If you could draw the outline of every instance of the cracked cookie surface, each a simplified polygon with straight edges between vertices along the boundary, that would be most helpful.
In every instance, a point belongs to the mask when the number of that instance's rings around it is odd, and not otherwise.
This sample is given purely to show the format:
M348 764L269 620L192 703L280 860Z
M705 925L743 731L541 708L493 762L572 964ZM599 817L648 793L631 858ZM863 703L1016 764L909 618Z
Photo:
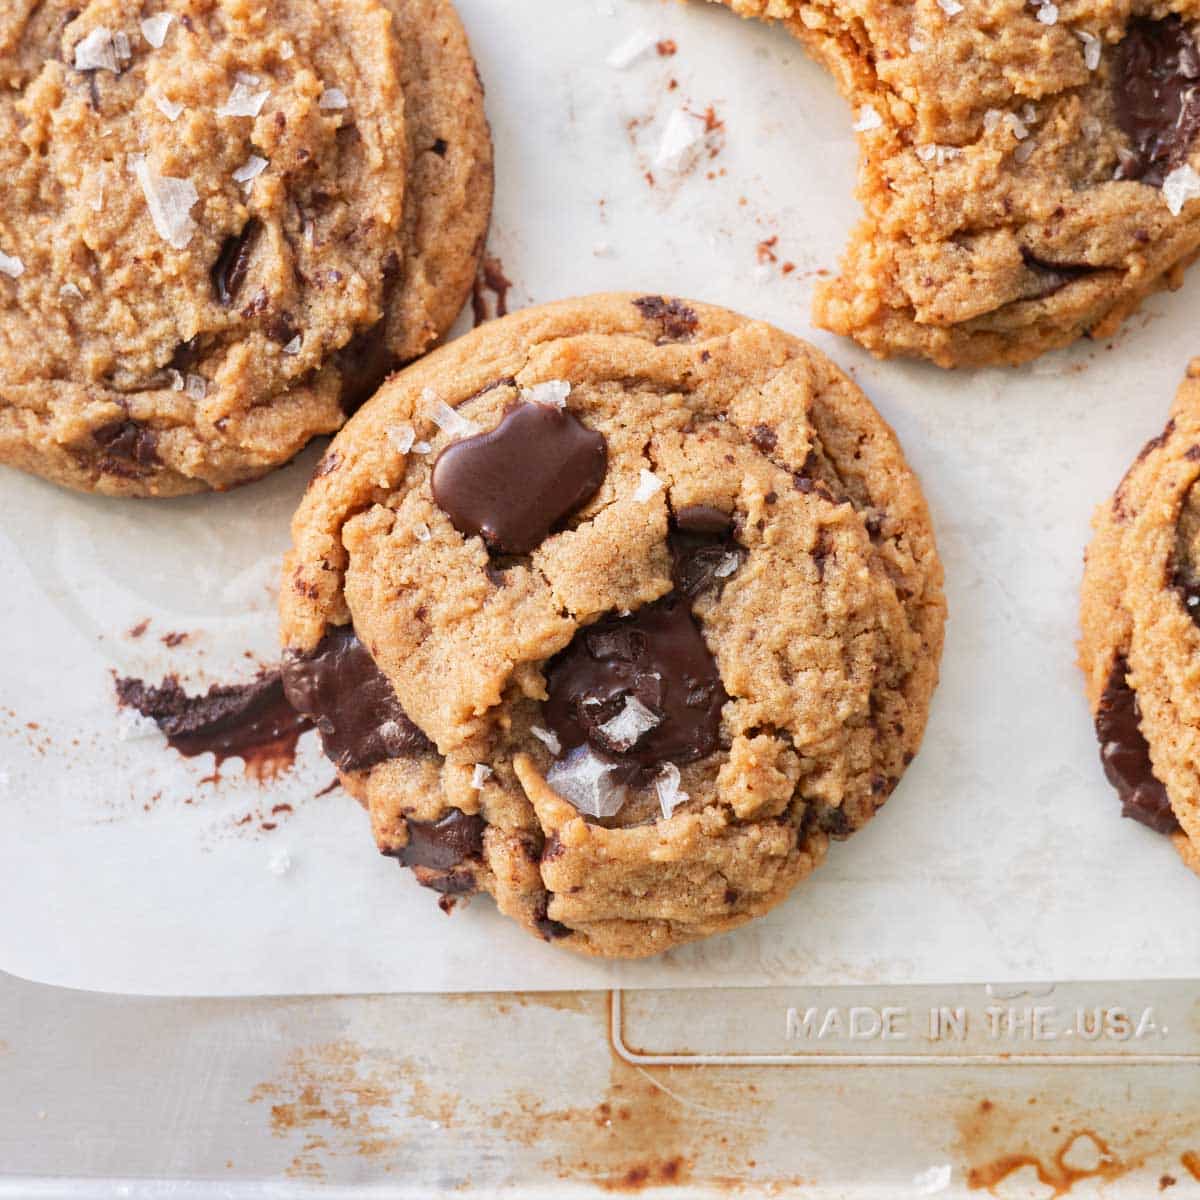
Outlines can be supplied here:
M819 286L813 310L818 324L855 339L876 355L921 355L943 366L1022 362L1083 336L1108 337L1150 292L1177 286L1200 245L1200 4L1190 0L1149 3L1142 0L921 0L899 5L867 0L723 0L741 15L778 19L830 70L852 106L859 144L858 196L865 211L843 258L841 276Z
M456 14L447 0L168 0L157 6L126 0L21 0L0 17L0 404L0 461L80 489L120 495L168 495L235 486L286 462L314 436L334 431L390 370L426 350L452 323L469 291L491 211L491 148L474 64Z
M1100 506L1094 518L1094 536L1087 552L1082 592L1080 657L1106 775L1120 797L1123 814L1171 837L1185 862L1200 875L1200 490L1200 359L1192 362L1163 432L1143 448L1111 499Z
M602 295L529 309L487 325L396 375L333 441L294 520L281 597L286 688L295 705L315 718L347 789L368 807L377 844L445 898L483 890L528 930L583 953L638 957L735 926L770 909L823 859L829 839L849 836L884 803L920 744L938 668L944 620L941 569L924 499L891 431L855 386L815 349L768 326L713 307L657 296Z

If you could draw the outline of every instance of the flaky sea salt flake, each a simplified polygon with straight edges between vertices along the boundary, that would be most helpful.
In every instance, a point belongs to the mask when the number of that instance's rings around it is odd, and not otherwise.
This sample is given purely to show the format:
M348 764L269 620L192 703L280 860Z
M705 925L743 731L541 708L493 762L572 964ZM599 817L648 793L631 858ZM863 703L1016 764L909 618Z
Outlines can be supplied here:
M132 52L130 42L128 36L123 32L119 31L113 34L113 44L119 62L126 63L132 58Z
M1014 113L1009 112L1004 115L1004 121L1017 140L1022 141L1029 136L1029 130L1025 123Z
M547 773L546 781L557 794L583 814L598 818L606 818L616 815L624 805L627 794L625 786L614 782L611 777L616 765L600 758L585 744L572 751L563 759L555 762Z
M557 757L561 751L561 742L557 735L550 730L537 725L532 725L529 732L546 746L552 756Z
M119 73L120 67L113 33L106 26L97 26L75 46L74 69L82 71L103 69L115 73Z
M707 133L707 123L704 117L690 112L686 108L680 107L672 111L667 120L654 160L655 168L681 173L689 167L703 146Z
M197 226L190 215L190 210L199 200L197 189L190 180L159 176L152 172L144 158L138 157L133 164L134 172L143 190L153 223L160 237L177 250L187 249Z
M269 165L268 160L258 155L252 155L246 163L234 171L232 177L238 183L245 184L253 182Z
M195 401L203 401L207 395L207 381L202 377L195 374L188 374L186 377L186 391L189 397Z
M260 114L265 103L270 94L270 88L255 92L253 87L239 80L233 88L227 101L216 110L219 117L246 117L255 118Z
M170 100L160 94L155 94L153 100L159 111L173 124L185 110L185 105Z
M298 334L282 347L282 353L291 356L296 356L300 354L302 345L302 336Z
M414 525L413 530L414 535L419 542L427 542L432 538L432 533L428 525L423 522Z
M1038 21L1046 25L1053 25L1057 24L1059 13L1058 6L1053 3L1042 3L1036 13Z
M346 110L349 106L349 101L347 95L341 88L326 88L319 101L319 107L324 110Z
M534 385L527 389L522 389L520 395L521 400L528 403L537 403L550 407L563 408L571 391L571 384L564 380L549 380Z
M1020 143L1016 148L1014 152L1014 156L1015 160L1021 163L1025 163L1029 161L1036 149L1036 142L1032 140L1027 140Z
M948 17L953 17L964 11L964 5L956 0L938 0L939 6Z
M929 45L927 37L920 31L916 31L908 38L908 47L911 53L920 53L927 49Z
M852 127L855 132L864 132L882 128L883 122L877 110L869 104L865 104L859 111L858 118Z
M285 850L281 850L272 854L268 861L267 868L271 874L281 877L289 873L292 867L292 861L289 853Z
M622 709L612 718L598 727L599 731L616 751L625 751L632 747L646 733L661 723L662 718L642 703L634 696L630 695L625 698Z
M443 401L435 398L429 415L435 424L452 439L458 439L472 436L478 432L478 426L469 420L461 416L458 412Z
M475 763L471 784L472 789L477 790L482 789L483 785L493 774L492 768L484 764Z
M659 477L643 467L640 472L638 484L633 494L633 499L638 502L646 502L665 486Z
M289 61L295 56L295 50L291 41L284 41L280 47L279 54L281 61Z
M60 287L59 294L61 297L78 300L84 299L82 291L72 282L67 282Z
M171 390L175 392L181 392L185 390L185 379L183 374L175 368L168 368L168 374L171 379Z
M157 49L164 45L168 30L174 19L173 13L160 13L150 17L146 18L141 21L140 25L143 36L151 47Z
M1099 37L1087 31L1081 30L1076 30L1076 36L1083 44L1083 50L1085 66L1091 71L1097 70L1100 64L1102 52L1102 42Z
M11 256L0 251L0 273L14 279L20 278L25 273L25 266L22 260L16 256Z
M403 423L389 428L386 435L389 445L397 454L407 455L415 443L415 430L411 424Z
M1200 176L1191 165L1183 165L1170 172L1164 179L1162 187L1162 195L1171 213L1176 216L1180 215L1185 204L1191 199L1200 199Z
M605 60L609 67L619 70L625 69L654 48L659 39L656 34L644 29L635 31L610 51Z
M727 578L736 572L741 563L740 555L728 551L713 569L713 577L718 578Z
M420 455L428 455L432 450L432 444L424 440L413 442L412 453Z
M675 809L689 800L689 795L680 789L680 773L678 767L669 762L664 764L661 770L654 780L654 784L664 819L670 819Z

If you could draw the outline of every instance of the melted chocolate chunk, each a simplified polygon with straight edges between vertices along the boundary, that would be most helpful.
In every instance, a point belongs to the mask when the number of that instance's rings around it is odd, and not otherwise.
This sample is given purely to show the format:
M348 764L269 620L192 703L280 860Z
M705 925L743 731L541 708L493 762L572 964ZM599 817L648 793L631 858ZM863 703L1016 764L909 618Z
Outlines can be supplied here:
M695 311L677 299L660 296L646 296L634 300L633 303L647 320L654 320L660 322L662 333L658 342L679 341L688 340L695 332L698 326L698 317Z
M579 631L568 646L550 661L546 670L548 698L544 705L544 717L566 752L586 742L603 755L629 768L627 779L640 772L648 776L664 760L682 764L702 758L717 749L722 705L728 700L716 664L683 595L675 592L627 617L607 617ZM631 745L618 743L602 727L623 712L630 697L640 702L659 722L642 732Z
M287 702L279 670L266 672L253 682L243 685L213 685L204 696L188 696L173 675L156 687L134 678L116 679L117 701L154 720L172 747L187 758L210 752L215 755L218 767L227 758L240 757L259 774L270 774L293 760L298 737L314 726Z
M110 470L108 463L114 459L113 467L128 464L146 467L160 463L157 453L158 436L155 431L133 420L112 422L93 431L93 439L104 451L104 458L101 463L102 470Z
M350 625L331 629L311 655L286 657L282 667L283 685L289 702L296 710L315 721L326 755L343 771L364 770L386 759L413 756L431 749L432 744L403 711L391 685Z
M525 554L536 548L557 525L585 504L603 484L607 469L607 444L602 434L587 429L574 415L562 409L536 403L521 403L510 409L498 426L489 432L452 443L440 453L433 469L432 487L435 500L448 515L457 530L468 536L480 535L492 553Z
M1173 833L1179 828L1164 786L1153 774L1148 745L1140 729L1140 710L1135 691L1126 683L1127 665L1125 658L1117 658L1101 698L1095 720L1096 735L1100 743L1100 755L1106 776L1117 792L1122 804L1122 815L1134 819L1163 834Z
M245 280L256 240L261 228L261 223L253 217L243 228L239 234L228 237L225 241L211 272L212 285L218 302L225 308L232 306Z
M356 336L334 356L342 381L340 404L346 414L351 415L374 394L387 376L398 365L387 340L385 324L383 320Z
M720 585L740 567L747 551L733 539L733 518L719 509L705 504L682 508L676 513L669 539L672 562L672 576L677 589L691 600L709 588ZM731 555L737 560L735 565L730 562Z
M203 353L200 334L177 345L168 366L172 369L182 372L187 372L199 362Z
M409 843L395 855L403 866L447 870L457 866L465 860L481 858L483 832L487 824L480 816L467 814L457 809L451 809L445 816L436 821L406 820Z
M1143 19L1134 21L1117 49L1113 70L1113 98L1118 125L1129 139L1132 147L1119 168L1119 177L1161 187L1166 176L1175 168L1184 164L1200 129L1200 51L1193 36L1177 15L1157 21Z

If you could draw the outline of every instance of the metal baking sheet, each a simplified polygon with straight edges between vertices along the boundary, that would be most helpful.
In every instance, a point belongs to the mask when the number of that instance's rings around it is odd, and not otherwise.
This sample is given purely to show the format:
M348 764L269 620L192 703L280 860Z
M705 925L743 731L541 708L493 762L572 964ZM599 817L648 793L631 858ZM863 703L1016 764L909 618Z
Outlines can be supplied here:
M364 815L338 790L320 796L333 774L310 737L294 770L264 785L227 762L214 782L212 760L179 760L156 733L116 711L113 672L155 680L174 671L191 687L245 678L273 655L275 566L315 451L264 482L231 494L152 504L79 497L7 471L0 479L6 618L0 625L0 757L7 823L0 845L0 967L33 980L108 991L185 995L933 984L1026 980L1185 979L1200 976L1200 885L1161 838L1117 817L1117 802L1102 778L1074 660L1076 593L1091 507L1109 493L1139 446L1162 426L1170 398L1192 352L1200 279L1149 302L1112 343L1085 343L1024 369L947 373L919 364L878 362L809 326L813 280L834 267L854 215L851 119L828 78L780 31L738 21L717 7L624 0L559 0L549 22L545 4L460 0L487 88L500 175L491 247L517 306L590 291L633 288L721 302L809 337L851 371L898 431L928 491L946 564L951 617L943 671L924 749L885 810L770 917L735 933L637 964L592 963L532 941L479 899L446 919L429 894L373 852ZM672 112L708 113L708 143L684 172L655 161ZM640 30L648 49L622 70L605 58Z

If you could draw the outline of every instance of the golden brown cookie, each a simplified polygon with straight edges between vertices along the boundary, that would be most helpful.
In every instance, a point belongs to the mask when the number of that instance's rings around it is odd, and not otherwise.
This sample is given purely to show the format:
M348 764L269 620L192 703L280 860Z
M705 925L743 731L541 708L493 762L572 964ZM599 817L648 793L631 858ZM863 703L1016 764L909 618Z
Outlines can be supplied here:
M462 28L449 0L90 0L8 4L0 14L0 453L0 460L75 488L121 495L168 495L235 486L289 460L311 437L335 430L391 369L425 351L451 325L470 287L491 210L491 150L478 79Z
M1163 433L1146 445L1110 500L1098 509L1094 521L1095 535L1087 553L1082 592L1080 657L1106 774L1121 798L1123 814L1172 837L1185 862L1200 874L1200 388L1200 358L1192 363Z
M848 837L883 804L919 746L937 674L944 620L942 573L924 500L892 432L849 379L806 343L727 311L664 296L602 295L534 308L488 324L394 377L333 441L296 516L281 594L285 686L294 705L315 719L346 788L369 807L377 843L448 901L480 889L529 930L586 953L636 957L736 926L776 905L823 858L829 837Z
M818 287L813 315L821 326L854 338L876 355L921 355L942 366L1022 362L1083 336L1106 337L1154 290L1179 286L1183 270L1200 248L1200 6L1193 0L1149 4L1140 0L919 0L901 4L859 0L723 0L742 15L779 19L831 71L853 108L860 149L858 196L866 212L846 251L840 276Z

